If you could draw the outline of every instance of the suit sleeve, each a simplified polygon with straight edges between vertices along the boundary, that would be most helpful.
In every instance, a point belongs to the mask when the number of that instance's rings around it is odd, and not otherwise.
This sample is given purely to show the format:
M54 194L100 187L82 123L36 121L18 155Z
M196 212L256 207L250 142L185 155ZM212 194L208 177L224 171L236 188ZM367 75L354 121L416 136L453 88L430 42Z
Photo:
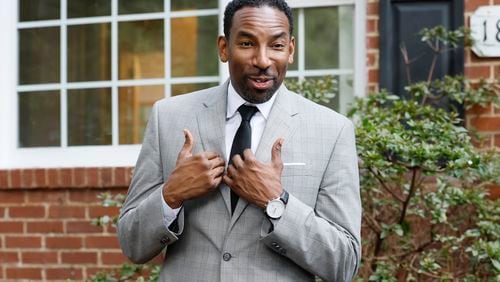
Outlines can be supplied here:
M164 181L160 151L158 117L158 103L154 104L146 129L143 143L138 160L135 167L133 176L126 200L122 208L118 222L118 234L121 248L124 253L129 259L135 263L144 263L150 260L159 254L167 245L176 241L182 232L184 224L184 214L182 208L177 217L177 222L178 228L177 232L171 231L165 223L164 218L162 189Z
M308 206L292 195L289 196L289 200L283 215L275 225L273 231L269 233L268 225L264 225L261 231L262 241L273 250L287 257L303 268L327 281L351 281L356 273L361 257L360 231L361 225L361 207L359 189L359 179L354 132L352 122L346 119L345 123L334 146L320 185L315 207Z

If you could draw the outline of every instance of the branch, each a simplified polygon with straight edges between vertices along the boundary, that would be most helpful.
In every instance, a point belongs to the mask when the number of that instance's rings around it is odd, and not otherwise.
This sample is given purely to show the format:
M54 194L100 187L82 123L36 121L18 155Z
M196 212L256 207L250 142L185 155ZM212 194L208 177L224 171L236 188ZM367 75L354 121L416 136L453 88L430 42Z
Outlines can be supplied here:
M370 167L368 169L375 177L379 182L384 189L385 190L393 196L394 198L402 203L404 202L404 199L403 199L392 191L386 184L381 177L379 173L375 171Z
M419 169L417 168L413 168L412 171L413 171L412 178L411 182L410 189L408 196L404 202L402 212L399 220L399 224L402 224L405 218L409 203L415 192L417 186L416 184L417 174L419 171Z
M368 214L367 213L363 213L363 217L370 228L371 229L378 235L376 236L380 236L382 229L375 219Z

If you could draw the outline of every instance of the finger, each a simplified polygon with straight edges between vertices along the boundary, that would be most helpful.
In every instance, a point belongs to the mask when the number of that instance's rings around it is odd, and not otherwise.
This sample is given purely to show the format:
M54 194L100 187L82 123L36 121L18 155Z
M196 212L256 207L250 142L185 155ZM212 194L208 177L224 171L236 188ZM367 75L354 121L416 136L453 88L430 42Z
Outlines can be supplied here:
M237 169L241 168L242 166L243 168L243 161L240 155L238 154L237 154L233 156L232 161L232 165Z
M283 165L283 163L281 157L281 152L282 146L284 139L282 138L278 138L273 145L271 155L271 162L275 167L280 168L282 169Z
M220 157L220 154L217 153L212 151L207 151L202 154L209 160L211 160L215 158Z
M223 166L212 170L210 173L211 173L212 177L219 177L223 175L225 168Z
M210 161L212 165L212 168L223 167L225 166L225 161L220 157L216 157L218 158L215 158L211 160Z
M243 153L245 162L249 161L253 161L255 160L255 156L251 150L252 149L245 149Z
M234 183L234 182L231 178L226 175L224 175L222 179L225 184L230 187L233 187Z
M191 133L188 129L184 129L183 131L184 133L185 141L181 150L179 153L178 157L178 161L186 158L191 156L192 154L192 149L194 144L193 137Z
M228 166L227 171L227 176L231 178L235 177L237 174L237 170L234 166L233 164L232 164Z
M220 176L214 179L214 181L216 185L213 187L215 188L219 186L222 180L223 176L223 175Z

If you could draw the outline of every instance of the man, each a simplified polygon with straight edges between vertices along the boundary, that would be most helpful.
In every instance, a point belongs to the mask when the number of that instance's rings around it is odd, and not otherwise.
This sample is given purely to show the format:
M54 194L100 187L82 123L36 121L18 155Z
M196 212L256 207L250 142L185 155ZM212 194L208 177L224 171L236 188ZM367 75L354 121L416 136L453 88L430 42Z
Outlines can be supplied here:
M145 263L167 248L160 277L161 281L310 281L316 275L328 281L348 281L353 278L360 260L360 207L357 160L352 122L344 117L288 91L282 84L288 64L292 63L295 44L291 11L283 0L234 0L227 5L224 17L224 35L218 38L219 57L229 65L230 80L221 86L159 101L153 107L127 199L121 213L118 228L121 245L125 254L136 263Z

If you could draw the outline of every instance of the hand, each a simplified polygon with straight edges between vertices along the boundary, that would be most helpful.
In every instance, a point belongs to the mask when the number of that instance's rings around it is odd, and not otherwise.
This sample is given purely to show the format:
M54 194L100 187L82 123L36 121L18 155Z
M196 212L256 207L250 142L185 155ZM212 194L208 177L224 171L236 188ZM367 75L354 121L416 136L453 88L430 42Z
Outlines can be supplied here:
M216 152L203 152L196 155L192 155L192 150L194 143L192 135L186 128L184 131L185 141L181 150L178 155L176 167L163 187L163 196L167 204L172 208L177 208L181 206L184 201L202 196L216 188L221 183L225 165L224 161Z
M283 168L283 163L281 159L281 150L283 139L279 137L273 145L271 155L271 163L262 163L257 160L249 148L244 151L244 161L240 155L235 155L232 159L232 164L228 166L227 173L222 180L237 194L249 202L261 208L265 207L268 201L279 197L283 190L281 183L281 176Z

